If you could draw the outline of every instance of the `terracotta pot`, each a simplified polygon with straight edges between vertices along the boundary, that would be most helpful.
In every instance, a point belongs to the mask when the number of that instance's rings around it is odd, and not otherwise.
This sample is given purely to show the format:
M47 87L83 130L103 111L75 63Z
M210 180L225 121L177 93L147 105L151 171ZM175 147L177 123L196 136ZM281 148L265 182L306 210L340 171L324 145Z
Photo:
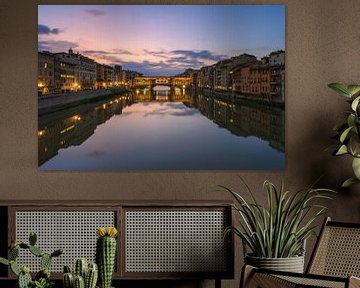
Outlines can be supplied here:
M257 257L249 255L246 255L245 259L245 263L252 266L264 269L267 269L277 271L282 271L302 273L304 272L304 256L298 256L286 258L269 258Z

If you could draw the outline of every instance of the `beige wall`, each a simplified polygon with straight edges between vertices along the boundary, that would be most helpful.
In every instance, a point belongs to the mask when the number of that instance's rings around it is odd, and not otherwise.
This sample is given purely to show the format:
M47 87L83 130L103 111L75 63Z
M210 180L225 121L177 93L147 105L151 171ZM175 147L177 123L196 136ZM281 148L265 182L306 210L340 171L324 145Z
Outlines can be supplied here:
M268 178L278 184L283 177L288 188L294 190L309 184L323 173L326 173L320 185L339 190L338 199L331 204L329 215L338 220L360 222L360 185L345 192L339 188L341 181L351 173L350 163L344 158L333 158L325 148L331 144L332 126L341 120L346 106L343 99L328 89L326 84L336 81L348 83L360 83L360 20L360 4L358 0L328 0L276 1L286 5L286 170L281 172L251 171L207 172L196 171L176 172L105 172L98 171L88 172L38 172L37 167L37 12L36 1L0 1L0 35L1 63L0 94L1 98L0 113L0 200L50 199L83 200L95 199L120 200L158 200L187 200L230 199L225 195L208 188L214 184L222 184L234 187L240 185L236 175L241 175L257 191L259 197L265 199L261 187L263 180ZM239 272L236 281L227 281L225 287L238 287ZM241 262L240 252L237 252L236 270L240 270ZM276 3L273 1L244 1L240 3ZM100 1L104 3L122 3L119 1ZM81 3L81 1L61 1L65 3ZM213 1L197 1L197 3L216 3ZM146 3L146 1L131 1L131 3ZM222 3L239 3L235 1L223 1ZM56 1L41 1L41 3L51 3ZM180 3L196 3L191 0ZM97 1L87 0L87 4ZM164 3L152 1L148 3Z

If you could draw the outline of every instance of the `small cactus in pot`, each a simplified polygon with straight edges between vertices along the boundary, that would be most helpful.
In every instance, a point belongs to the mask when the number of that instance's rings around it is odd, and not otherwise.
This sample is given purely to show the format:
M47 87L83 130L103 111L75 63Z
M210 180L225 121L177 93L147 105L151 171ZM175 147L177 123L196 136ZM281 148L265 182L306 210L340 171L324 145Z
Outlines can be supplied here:
M96 251L96 260L98 265L99 271L99 284L100 288L111 288L112 277L114 270L115 261L116 255L116 245L117 247L116 237L118 233L117 229L114 227L102 227L97 229L97 233L98 237Z
M98 275L98 269L97 264L92 262L88 263L87 259L83 258L80 258L75 261L74 268L74 273L72 273L70 268L67 266L64 267L63 280L63 288L95 288L97 283Z

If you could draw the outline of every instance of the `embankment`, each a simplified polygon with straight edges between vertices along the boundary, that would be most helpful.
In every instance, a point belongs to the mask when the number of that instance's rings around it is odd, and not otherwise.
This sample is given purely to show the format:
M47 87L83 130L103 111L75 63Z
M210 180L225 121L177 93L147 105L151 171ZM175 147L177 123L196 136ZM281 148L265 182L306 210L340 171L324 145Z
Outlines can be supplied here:
M38 116L66 109L80 105L109 98L116 95L120 95L130 91L124 88L120 88L118 89L106 89L86 91L82 91L69 93L55 94L43 96L38 96Z

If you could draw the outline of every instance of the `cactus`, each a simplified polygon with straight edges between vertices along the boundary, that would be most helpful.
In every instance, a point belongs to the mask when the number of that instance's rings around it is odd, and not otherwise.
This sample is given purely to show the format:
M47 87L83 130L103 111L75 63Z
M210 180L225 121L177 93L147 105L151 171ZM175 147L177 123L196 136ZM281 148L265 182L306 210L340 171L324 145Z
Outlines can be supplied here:
M13 260L15 261L19 254L19 249L18 247L20 246L15 246L15 247L9 250L8 253L9 260Z
M8 266L10 263L11 262L7 259L2 257L0 257L0 263Z
M71 273L71 271L70 267L66 265L65 267L64 265L63 272L64 273Z
M73 288L74 286L74 275L73 277L72 273L66 272L68 273L64 273L63 276L62 281L63 279L63 287L66 288Z
M29 236L29 243L31 246L35 246L37 241L37 237L36 233L32 232L31 232Z
M64 253L64 250L62 249L59 249L55 250L55 251L51 253L51 257L57 257Z
M97 233L99 237L97 240L96 255L97 264L99 269L99 282L101 288L110 288L111 286L112 276L114 269L116 254L116 238L117 232L116 228L112 227L108 227L106 228L98 228Z
M63 253L63 249L59 249L50 254L45 253L35 246L37 238L36 233L30 233L29 240L29 244L23 242L17 243L15 241L11 241L8 253L8 259L0 257L0 263L9 266L12 271L18 278L18 284L19 288L24 288L35 287L39 288L46 287L50 287L54 283L50 281L50 273L49 268L51 264L52 258L59 256ZM29 252L38 257L41 257L41 271L38 272L35 277L35 281L32 280L29 267L25 266L19 267L16 262L20 249L29 250Z
M30 252L34 255L38 257L42 257L44 253L37 247L35 246L31 246L28 248Z
M41 264L40 262L41 268L41 269L45 269L45 268L49 269L51 264L52 258L50 254L45 253L41 258Z
M83 258L78 258L74 264L74 273L71 273L71 269L67 266L64 266L63 281L63 287L66 288L95 288L96 286L98 275L98 269L96 264L92 263L86 264L88 263L87 259Z
M96 263L89 263L87 273L86 271L85 284L85 288L95 288L96 286L97 281L98 277L98 267Z
M86 258L80 258L75 261L74 272L75 276L80 276L84 279L85 279L86 273L88 267L88 263Z
M28 272L21 271L19 275L18 282L18 284L19 288L28 288L31 283L32 283L32 279L30 273Z
M17 276L19 276L20 272L21 272L19 267L17 266L15 261L13 260L12 259L9 263L11 269L13 273Z
M85 285L84 280L82 276L77 275L77 276L74 277L73 286L75 288L85 288Z
M19 244L19 247L23 249L29 249L30 247L31 246L27 244L22 242L22 243Z

